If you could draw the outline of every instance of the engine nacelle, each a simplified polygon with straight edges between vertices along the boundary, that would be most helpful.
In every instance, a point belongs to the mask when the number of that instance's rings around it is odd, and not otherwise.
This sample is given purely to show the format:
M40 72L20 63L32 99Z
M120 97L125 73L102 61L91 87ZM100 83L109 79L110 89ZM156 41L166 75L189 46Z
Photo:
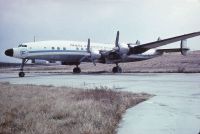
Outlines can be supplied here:
M110 52L108 55L108 59L113 60L121 59L121 57L119 53L115 52Z

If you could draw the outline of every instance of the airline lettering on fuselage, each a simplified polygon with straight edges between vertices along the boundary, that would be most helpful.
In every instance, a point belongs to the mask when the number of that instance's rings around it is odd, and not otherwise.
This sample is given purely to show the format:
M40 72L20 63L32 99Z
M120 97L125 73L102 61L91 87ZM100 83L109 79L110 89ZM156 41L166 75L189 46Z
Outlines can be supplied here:
M86 45L82 46L84 45L76 44L70 44L70 46L71 46L75 47L73 46L78 47L86 47Z

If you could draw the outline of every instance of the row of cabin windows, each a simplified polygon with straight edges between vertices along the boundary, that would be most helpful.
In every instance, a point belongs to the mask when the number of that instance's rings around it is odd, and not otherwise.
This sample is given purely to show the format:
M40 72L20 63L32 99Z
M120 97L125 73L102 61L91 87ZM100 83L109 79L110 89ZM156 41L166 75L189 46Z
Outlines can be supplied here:
M61 50L60 47L57 47L57 50ZM52 50L55 50L55 47L52 47ZM63 46L63 50L66 50L65 46L64 48Z
M57 50L61 50L60 47L57 47ZM55 47L52 47L52 50L55 50ZM63 46L63 50L66 50L65 46L64 48ZM83 48L81 48L80 50L83 50L85 49ZM77 49L78 51L79 49L77 46L76 51Z
M77 50L79 50L78 46L76 49ZM82 50L84 50L84 48L79 49Z
M52 50L55 50L55 47L52 47ZM57 50L60 50L60 47L57 47ZM63 50L66 50L65 46L64 48L63 46ZM32 49L32 47L29 47L29 49ZM25 47L23 46L17 46L20 47ZM45 50L47 47L44 47Z
M60 47L57 47L57 50L61 50ZM52 50L55 50L55 47L52 47ZM63 50L66 50L66 47L63 47ZM79 50L78 46L76 49L77 50ZM82 50L84 50L84 48L79 49ZM32 47L29 48L32 49ZM43 48L46 49L46 47ZM85 48L85 50L86 50L86 49Z
M60 47L57 47L57 50L61 50ZM55 47L52 47L52 50L55 50ZM63 50L66 50L66 47L63 47ZM85 49L84 48L79 49L82 50L84 50ZM77 50L79 50L78 46L76 49ZM31 49L32 49L32 47L28 47ZM86 47L85 50L88 50L87 49ZM19 47L23 47L22 46L19 46ZM46 47L43 48L46 49ZM25 47L27 46L23 46L24 47ZM104 47L104 49L105 49L105 48Z

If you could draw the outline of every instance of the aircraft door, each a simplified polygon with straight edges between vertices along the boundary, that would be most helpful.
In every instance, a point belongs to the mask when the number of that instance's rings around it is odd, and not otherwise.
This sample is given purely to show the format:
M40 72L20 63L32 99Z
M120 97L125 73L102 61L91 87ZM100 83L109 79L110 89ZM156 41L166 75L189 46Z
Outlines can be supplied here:
M20 48L20 54L21 58L26 58L28 56L28 52L27 48Z

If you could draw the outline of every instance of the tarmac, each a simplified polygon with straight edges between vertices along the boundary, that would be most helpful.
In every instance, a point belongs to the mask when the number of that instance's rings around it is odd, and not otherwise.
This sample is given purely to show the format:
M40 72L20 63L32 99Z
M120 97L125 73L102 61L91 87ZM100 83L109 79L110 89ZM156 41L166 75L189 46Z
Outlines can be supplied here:
M27 73L25 78L19 78L17 73L0 73L0 82L5 81L15 84L30 84L43 85L66 86L78 88L84 88L86 89L96 87L108 87L118 91L143 92L152 94L157 95L152 98L132 108L128 109L124 115L122 120L119 126L118 134L131 134L133 133L140 134L197 134L200 132L200 74L179 74L173 73L169 74L165 73L142 73L118 74L114 74L110 73L106 74L89 74L85 73L77 75L70 73L54 73L50 74L46 73Z

